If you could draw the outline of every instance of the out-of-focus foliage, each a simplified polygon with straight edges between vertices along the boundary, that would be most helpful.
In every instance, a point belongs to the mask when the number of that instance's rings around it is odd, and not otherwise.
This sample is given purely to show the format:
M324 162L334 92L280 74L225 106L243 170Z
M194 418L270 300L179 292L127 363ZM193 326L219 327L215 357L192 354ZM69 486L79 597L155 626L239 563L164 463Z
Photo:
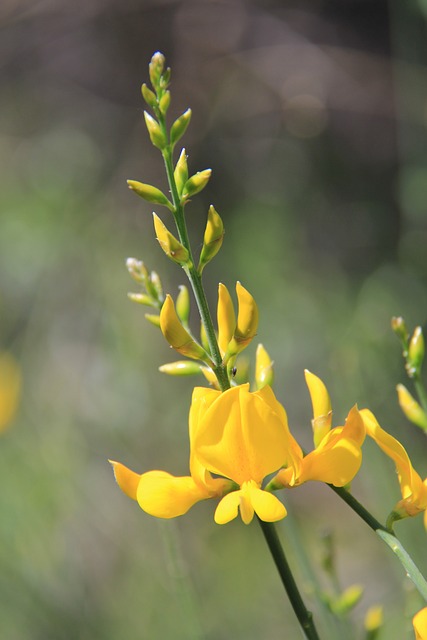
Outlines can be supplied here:
M352 403L371 407L384 427L401 440L423 478L426 474L425 437L401 416L394 390L403 375L399 348L389 327L392 315L403 315L410 326L425 325L427 314L426 127L427 67L425 2L305 2L104 0L68 2L5 0L0 5L1 52L0 85L0 348L14 354L24 377L19 412L0 440L0 636L12 640L112 640L118 637L139 638L275 639L298 636L294 615L278 590L278 579L256 527L214 525L212 504L200 504L185 521L157 523L120 495L106 458L119 459L138 471L156 466L185 474L187 418L191 389L189 380L165 376L156 370L172 356L157 330L144 321L143 310L125 297L132 285L124 265L127 256L136 256L160 273L167 292L177 293L178 274L155 241L150 207L127 191L126 179L142 180L167 192L161 160L146 135L139 87L147 78L147 63L155 49L163 50L173 71L171 119L191 106L194 118L184 138L191 175L201 166L214 168L208 187L188 209L193 240L201 243L210 202L220 211L226 232L222 251L204 272L213 305L219 280L231 287L237 278L251 290L260 308L259 338L275 361L275 392L286 407L292 427L307 446L311 439L311 408L303 377L304 367L323 377L330 390L338 423ZM337 565L343 585L362 584L366 590L353 615L361 628L367 608L380 603L384 606L385 637L400 640L411 630L410 617L421 605L410 592L405 607L400 594L404 578L393 557L326 487L314 486L285 494L290 515L280 527L292 563L310 591L311 578L296 540L302 540L321 577L318 536L323 527L333 528L337 537ZM382 520L399 497L392 464L368 446L354 492ZM425 535L420 517L395 527L422 569L426 570ZM171 540L179 539L179 561L172 562Z

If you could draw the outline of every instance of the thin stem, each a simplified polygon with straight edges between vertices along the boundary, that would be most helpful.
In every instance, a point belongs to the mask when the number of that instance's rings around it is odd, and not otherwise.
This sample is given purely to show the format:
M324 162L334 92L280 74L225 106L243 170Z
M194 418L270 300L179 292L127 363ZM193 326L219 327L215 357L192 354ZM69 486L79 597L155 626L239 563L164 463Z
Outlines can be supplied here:
M389 530L372 516L346 489L329 485L334 492L341 497L390 548L402 564L408 576L414 584L421 596L427 601L427 582L401 543L393 532Z
M311 612L307 610L301 596L279 540L276 529L273 523L265 522L258 518L259 523L281 579L295 613L305 635L308 640L320 640L313 621L313 616Z
M178 232L180 242L187 249L192 266L184 268L191 285L206 334L214 364L213 370L217 378L221 390L224 391L230 388L230 384L226 369L222 362L222 358L218 345L210 311L202 283L201 276L194 266L194 261L185 220L184 209L181 203L175 181L171 148L170 145L163 151L163 157L170 190L175 211L174 216ZM164 117L159 117L159 123L166 136L166 127Z
M416 376L414 379L414 384L418 398L422 407L425 413L426 411L427 414L427 394L426 389L425 389L420 376Z

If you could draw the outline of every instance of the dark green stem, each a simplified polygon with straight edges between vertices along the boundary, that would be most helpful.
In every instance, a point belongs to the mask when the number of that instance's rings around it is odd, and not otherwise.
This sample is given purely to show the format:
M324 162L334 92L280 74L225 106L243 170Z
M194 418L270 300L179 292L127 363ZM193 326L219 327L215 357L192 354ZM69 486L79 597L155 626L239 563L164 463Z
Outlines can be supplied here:
M259 523L270 551L275 563L284 587L300 624L307 639L308 640L320 640L313 621L313 617L311 612L307 610L301 596L279 540L276 529L273 523L265 522L258 518Z
M425 413L427 414L427 394L426 389L425 389L420 376L419 375L415 377L414 378L414 384L419 401Z

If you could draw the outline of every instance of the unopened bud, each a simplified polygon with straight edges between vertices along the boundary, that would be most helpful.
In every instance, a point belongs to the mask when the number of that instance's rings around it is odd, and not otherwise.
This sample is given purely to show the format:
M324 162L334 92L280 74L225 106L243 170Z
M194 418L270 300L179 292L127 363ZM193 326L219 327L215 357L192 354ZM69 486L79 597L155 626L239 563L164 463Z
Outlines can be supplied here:
M217 254L221 247L224 235L224 230L223 223L221 218L212 205L211 205L208 212L208 218L204 236L204 241L200 256L198 270L201 274L205 265Z
M150 90L146 84L141 85L141 91L143 98L148 105L152 108L155 109L157 106L157 100L156 96L154 92Z
M408 344L409 340L409 334L404 319L401 317L393 317L391 321L391 325L392 329L397 336L401 341L404 349L407 349Z
M165 206L171 210L175 209L172 204L164 193L156 187L136 181L132 180L127 180L127 184L131 190L144 199L149 202Z
M159 367L159 371L160 371L169 375L178 376L187 376L199 374L201 373L201 365L195 362L188 360L183 361L178 361L170 363L165 364Z
M180 155L175 168L174 172L174 176L175 182L179 196L181 197L184 186L188 179L188 171L187 158L184 147Z
M411 378L419 375L423 362L425 349L423 333L422 332L422 327L416 327L409 343L407 363L407 370L408 374Z
M149 66L149 74L151 83L154 88L157 89L159 82L164 70L165 60L165 56L159 52L155 52L150 61Z
M126 266L132 278L139 283L145 283L145 281L148 276L148 272L143 262L131 257L126 260Z
M184 134L190 122L192 113L190 108L188 109L172 124L170 132L170 142L173 147Z
M163 304L164 299L164 295L161 280L159 276L156 271L151 271L148 280L147 285L147 289L152 296L157 300Z
M197 343L183 326L179 319L171 296L167 295L160 314L160 327L165 338L170 345L181 354L191 358L206 361L210 360L204 349Z
M185 200L203 190L206 186L211 176L212 171L211 169L207 169L200 172L198 172L188 179L184 186L182 194L182 199Z
M162 150L167 146L167 142L166 137L159 124L147 111L144 111L144 116L146 125L149 135L151 141L154 146L161 150Z
M150 306L156 306L151 296L141 293L135 293L131 292L127 294L129 299L134 302L145 305Z
M157 215L153 212L154 225L158 242L165 253L169 258L178 264L183 265L188 264L189 258L188 250L172 235L164 224Z
M330 607L333 613L341 616L345 615L353 609L357 605L361 598L363 594L363 588L359 585L352 585L345 590L339 597L333 599L330 603Z
M383 625L383 608L378 605L369 608L365 616L364 623L364 627L368 634L367 640L374 640L378 635L378 633Z
M255 378L256 385L258 390L262 389L263 387L267 385L271 386L273 382L274 377L273 368L273 362L270 357L268 353L262 344L259 344L256 351Z
M188 323L190 311L190 298L188 288L184 285L179 285L179 293L176 300L176 308L177 314L182 323L186 326L188 326Z
M145 316L146 320L155 326L159 328L160 328L160 315L150 314L145 314Z
M165 116L169 108L171 101L171 96L170 91L166 91L162 97L159 102L159 109L163 116Z
M251 341L256 334L258 326L258 309L254 299L250 293L242 286L240 282L236 282L236 291L238 299L238 307L237 324L234 332L233 341L235 344L233 348L233 353L238 353L244 349Z
M396 386L399 404L403 412L408 419L409 420L427 432L427 417L426 413L415 399L406 388L404 385L400 384Z

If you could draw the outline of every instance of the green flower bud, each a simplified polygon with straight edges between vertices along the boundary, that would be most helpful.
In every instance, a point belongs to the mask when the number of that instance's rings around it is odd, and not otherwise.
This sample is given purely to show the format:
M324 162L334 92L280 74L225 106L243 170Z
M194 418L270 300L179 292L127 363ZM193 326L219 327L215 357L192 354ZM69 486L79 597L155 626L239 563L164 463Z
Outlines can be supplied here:
M171 101L171 96L170 91L166 91L159 101L159 109L163 116L165 116L169 108Z
M267 385L271 386L273 382L274 377L273 368L273 362L270 357L268 353L261 343L257 346L256 355L255 378L257 389L259 390Z
M166 137L159 124L147 111L144 111L144 116L146 125L149 135L151 141L154 146L161 150L165 149L167 145L167 141Z
M187 249L172 235L164 224L157 215L153 212L154 225L158 242L165 253L170 259L182 266L189 263L189 254Z
M392 329L398 338L401 340L404 351L406 351L408 347L409 339L409 335L404 319L401 317L393 317L391 321L391 325Z
M350 612L357 605L361 598L363 594L363 588L359 585L352 585L345 590L340 596L336 598L330 599L329 604L331 610L334 614L339 616L343 616Z
M179 140L184 134L189 124L192 114L191 109L188 109L172 124L170 132L170 142L173 147Z
M184 328L177 315L173 301L170 295L167 295L160 314L160 327L165 338L170 345L181 354L191 358L209 362L208 354L205 351L192 337L186 329Z
M185 361L178 361L170 363L165 364L159 367L159 371L160 371L169 375L178 376L187 376L199 374L201 373L201 365L197 363L192 361L187 360Z
M172 204L163 192L157 188L151 185L145 184L137 181L131 180L127 180L128 187L138 195L147 201L152 203L157 204L168 207L172 211L174 208Z
M408 419L409 420L427 432L427 417L426 413L415 399L406 388L404 385L400 384L396 386L399 404L403 412Z
M190 298L188 288L184 285L179 285L179 293L176 300L176 310L179 318L184 326L188 326L188 323L190 311Z
M148 271L142 261L130 257L126 261L126 266L132 278L139 283L144 283L148 277Z
M150 90L146 84L144 83L141 87L141 91L143 98L148 105L153 109L157 108L157 98L154 92Z
M152 271L148 279L147 285L147 289L155 299L162 303L164 300L164 296L162 284L159 276L156 271Z
M199 260L198 270L200 274L206 265L217 254L222 245L224 234L224 229L222 221L219 215L211 204L208 213L208 219L204 235L204 241Z
M184 186L182 194L182 198L184 201L203 190L206 186L210 178L212 173L211 169L207 169L200 172L198 172L188 179Z
M145 319L158 328L160 328L160 315L149 314L145 314Z
M129 299L134 302L145 305L155 307L156 305L152 298L149 295L141 293L133 293L131 292L127 294Z
M407 372L410 378L419 376L423 361L425 350L424 339L421 326L416 327L409 343L407 363Z
M175 168L174 173L174 177L178 193L181 198L183 188L188 179L188 173L187 158L184 147L180 155Z
M159 85L160 79L163 73L165 62L165 58L163 54L159 52L155 52L150 61L149 66L149 74L151 83L154 88L157 89Z

